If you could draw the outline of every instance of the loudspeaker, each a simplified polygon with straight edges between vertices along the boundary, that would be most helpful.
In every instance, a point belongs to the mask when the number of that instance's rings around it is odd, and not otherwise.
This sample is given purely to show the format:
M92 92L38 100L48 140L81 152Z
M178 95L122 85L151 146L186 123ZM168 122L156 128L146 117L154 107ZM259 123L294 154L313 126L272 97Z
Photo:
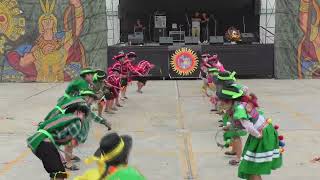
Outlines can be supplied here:
M162 45L173 45L173 38L171 37L160 37L159 40L159 44Z
M197 45L200 40L199 37L186 36L185 39L185 45Z
M128 40L129 44L133 45L137 45L144 44L144 37L142 33L140 34L129 34L128 36Z
M222 36L210 36L210 41L209 39L210 44L223 44L224 42L224 37Z
M254 15L257 16L261 14L261 4L262 4L261 0L255 0L253 1L254 5L253 4L254 11Z
M257 42L257 37L252 33L241 33L241 35L242 43L249 44L254 43L252 42Z

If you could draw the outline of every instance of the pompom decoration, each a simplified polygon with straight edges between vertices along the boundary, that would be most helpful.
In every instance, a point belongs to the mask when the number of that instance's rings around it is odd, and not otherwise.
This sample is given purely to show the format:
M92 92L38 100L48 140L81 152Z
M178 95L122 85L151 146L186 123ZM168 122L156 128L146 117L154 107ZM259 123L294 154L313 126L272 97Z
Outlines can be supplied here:
M281 154L284 153L285 150L282 148L279 149L279 150Z
M280 128L278 127L280 126L276 125L274 126L275 130L278 130Z
M281 141L285 139L284 138L281 134L279 137L278 135L278 139Z
M283 141L279 141L279 145L280 147L284 147L285 146L285 142Z

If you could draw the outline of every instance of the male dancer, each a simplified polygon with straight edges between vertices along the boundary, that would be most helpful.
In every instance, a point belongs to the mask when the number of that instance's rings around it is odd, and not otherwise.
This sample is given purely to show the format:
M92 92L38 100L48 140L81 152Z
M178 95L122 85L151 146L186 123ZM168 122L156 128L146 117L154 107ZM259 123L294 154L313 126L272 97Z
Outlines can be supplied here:
M87 115L89 111L89 107L84 103L76 103L66 109L65 114L60 114L39 124L37 131L31 136L27 140L28 146L32 151L42 162L44 167L49 174L50 179L62 180L68 177L63 164L60 157L59 150L58 146L62 145L73 144L73 145L77 144L76 140L81 130L82 126L82 122L84 122Z
M127 53L125 58L123 62L122 61L121 72L121 97L124 99L128 99L128 96L127 98L126 94L130 73L139 74L137 75L142 76L142 74L136 70L132 64L132 61L136 61L135 60L137 56L134 52L131 52Z
M139 62L135 68L137 72L138 72L142 75L138 75L136 79L137 79L137 87L138 87L137 91L138 93L142 93L141 89L145 86L147 81L147 77L146 77L149 73L151 69L155 67L155 65L154 65L149 62L145 60L143 60Z

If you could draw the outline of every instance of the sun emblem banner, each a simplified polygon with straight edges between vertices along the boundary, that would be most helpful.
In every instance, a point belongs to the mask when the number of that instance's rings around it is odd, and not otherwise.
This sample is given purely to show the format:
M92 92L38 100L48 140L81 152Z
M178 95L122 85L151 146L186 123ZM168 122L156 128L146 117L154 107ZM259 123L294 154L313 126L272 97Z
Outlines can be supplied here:
M170 65L169 72L171 77L198 77L199 73L199 62L198 53L192 49L190 48L183 47L183 48L178 49L170 53L171 57L169 67Z

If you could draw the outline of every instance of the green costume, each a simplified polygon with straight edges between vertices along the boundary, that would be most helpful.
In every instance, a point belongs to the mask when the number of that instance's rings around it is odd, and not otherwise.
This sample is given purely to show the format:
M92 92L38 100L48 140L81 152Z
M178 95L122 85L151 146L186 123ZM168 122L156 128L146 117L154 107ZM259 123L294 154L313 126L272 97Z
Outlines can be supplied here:
M244 147L243 152L238 171L238 177L245 179L249 179L250 175L267 175L271 174L271 171L280 168L282 165L282 155L279 150L279 144L278 133L270 122L265 125L262 131L262 138L258 138L251 135L248 136L246 143ZM247 114L245 108L237 110L239 111L237 115L237 118L247 120L255 124L257 120L255 120ZM258 118L264 118L260 113Z
M61 99L55 107L55 108L51 110L45 118L44 120L46 121L46 120L50 119L59 114L65 114L67 107L73 104L80 103L86 103L82 96L78 96L77 97L63 98L61 98Z
M103 81L106 76L105 72L101 70L97 70L97 73L94 75L93 80L93 89L97 96L100 101L103 97L104 97L108 98L108 100L111 95L111 93L110 88L109 88L106 86L104 81Z
M146 178L136 169L132 167L128 166L129 167L125 167L117 168L119 169L115 172L109 175L104 179L107 180L146 180Z
M81 125L81 120L77 117L72 114L60 114L46 121L41 122L38 127L37 132L28 138L27 141L28 147L34 152L36 152L37 148L42 141L48 138L53 144L58 145L63 145L69 143L71 139L68 142L67 140L62 143L57 143L56 140L62 140L63 138L67 138L68 135L67 135L63 137L59 137L58 135L61 130L62 132L64 128L74 123L79 123L79 121ZM76 133L75 132L74 136L78 134Z
M80 73L80 77L77 78L70 82L67 88L66 88L64 96L57 101L60 101L64 99L64 98L68 98L78 96L80 95L80 91L91 89L91 87L90 85L84 78L86 74L94 74L96 71L92 69L88 68L84 68Z
M130 166L126 166L128 167L124 167L116 168L118 169L114 172L110 172L108 176L103 179L106 180L146 180L146 179L139 171L134 168ZM82 175L77 177L73 180L99 180L101 176L98 169L91 169L87 171Z

